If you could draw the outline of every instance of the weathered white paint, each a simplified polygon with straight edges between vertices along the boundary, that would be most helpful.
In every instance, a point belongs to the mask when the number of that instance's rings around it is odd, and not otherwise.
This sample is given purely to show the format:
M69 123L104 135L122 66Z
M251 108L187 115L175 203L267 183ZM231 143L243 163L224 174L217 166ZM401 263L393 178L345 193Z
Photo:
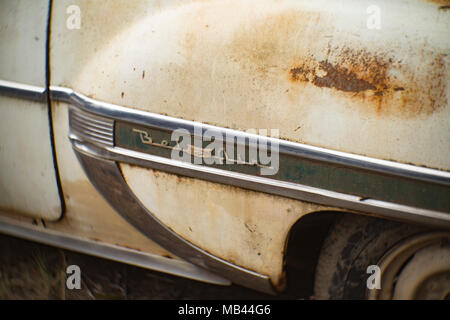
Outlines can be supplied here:
M0 209L50 220L59 219L61 212L61 208L52 156L47 104L0 96ZM48 9L48 1L44 0L34 1L20 1L8 0L0 3L0 79L45 87L45 59L46 21Z
M155 216L181 236L207 251L230 262L265 275L269 275L274 284L278 284L282 277L284 250L290 229L299 218L308 213L328 209L324 207L285 198L204 181L122 164L121 169L128 183L137 197Z
M2 0L0 6L0 78L6 80L43 87L45 86L45 51L47 20L49 0L36 0L32 1L24 0Z
M76 90L101 100L163 114L233 128L278 128L282 138L348 152L446 170L450 170L450 129L449 86L450 16L447 10L440 10L438 1L376 1L381 10L381 30L371 30L366 27L368 16L366 9L373 1L358 0L326 1L269 0L247 1L227 0L223 1L185 1L177 5L165 1L153 2L136 1L136 6L122 7L118 1L110 9L93 3L79 2L83 15L83 25L80 31L66 31L58 27L54 39L54 70L65 70L54 74L54 84L68 85ZM364 79L381 87L385 81L389 88L381 91L382 97L377 97L374 90L352 92L313 85L309 71L310 81L292 81L292 69L309 67L317 76L327 74L319 65L319 61L328 61L334 66L345 68L353 72L358 79ZM61 19L64 4L55 7L55 20ZM97 19L101 15L109 18Z
M450 40L447 35L450 26L448 13L439 9L439 1L379 1L381 16L381 30L367 30L367 7L374 3L365 0L329 1L276 0L240 1L235 0L197 1L111 1L106 6L103 2L70 0L54 2L51 40L52 84L69 87L93 98L134 108L236 129L263 128L279 129L282 138L343 151L442 169L450 169L450 120L448 72ZM208 182L122 165L125 178L137 196L158 218L183 237L217 256L252 270L269 275L275 284L281 279L282 256L288 231L298 218L322 207ZM357 79L370 80L382 88L377 70L387 63L382 79L390 86L379 99L374 90L355 92L313 85L312 76L325 77L329 71L321 69L320 61L328 61L334 66L350 68ZM66 28L66 8L73 4L79 5L81 12L81 29L72 31ZM80 203L73 203L72 217L79 229L86 223L78 215L84 206L80 197ZM68 161L63 167L66 184L75 164ZM303 73L303 82L295 78L295 69L310 69ZM74 188L72 195L83 194L81 190ZM367 65L361 65L360 56L367 59ZM109 234L108 225L100 233ZM66 129L59 128L58 136Z

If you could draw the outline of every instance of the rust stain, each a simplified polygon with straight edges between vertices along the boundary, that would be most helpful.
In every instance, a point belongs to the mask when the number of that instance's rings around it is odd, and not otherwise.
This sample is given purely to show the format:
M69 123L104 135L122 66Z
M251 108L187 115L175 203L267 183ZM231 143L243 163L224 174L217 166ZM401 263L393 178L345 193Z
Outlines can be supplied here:
M294 68L290 70L292 80L296 81L298 80L309 81L318 87L337 88L335 89L347 92L359 92L367 90L376 90L376 87L368 81L358 78L354 72L350 71L345 68L341 68L333 65L327 61L320 61L316 69L309 69L303 66Z
M374 44L368 44L350 39L344 43L337 43L333 36L325 37L323 30L333 30L332 18L323 13L300 11L282 11L260 17L242 25L236 30L230 43L226 48L230 63L239 64L242 71L249 75L261 90L271 91L276 87L283 87L283 93L293 103L308 106L309 100L313 103L317 101L316 97L325 96L359 112L378 117L391 116L406 118L431 115L447 106L447 54L426 47L412 46L409 50L394 43L390 46ZM280 85L281 81L287 81L285 86ZM196 45L191 40L189 48Z
M446 73L444 59L446 55L436 55L428 67L429 74L419 73L415 74L413 68L400 60L396 60L383 54L377 55L364 50L354 51L348 48L329 48L330 60L323 60L317 61L313 55L302 58L297 58L288 72L291 83L309 83L319 88L332 89L335 93L339 92L353 102L360 102L364 108L373 109L379 114L394 114L409 117L421 114L429 115L447 105L446 88ZM403 75L402 80L395 76L396 72Z
M422 0L422 1L430 3L439 5L443 6L450 5L450 0Z
M307 81L320 88L330 88L345 92L356 93L371 90L377 96L383 96L389 88L387 72L392 63L392 59L385 61L379 57L362 50L356 52L348 48L328 48L329 54L334 61L324 60L318 61L312 56L301 59L290 71L292 81ZM396 85L395 88L400 88L400 85ZM337 58L332 57L337 55Z

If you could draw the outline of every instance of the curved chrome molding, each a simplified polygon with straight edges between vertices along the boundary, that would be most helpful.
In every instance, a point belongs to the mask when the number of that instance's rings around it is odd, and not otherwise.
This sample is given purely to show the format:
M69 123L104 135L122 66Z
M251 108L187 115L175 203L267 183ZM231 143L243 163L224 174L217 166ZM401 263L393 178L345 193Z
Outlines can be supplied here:
M134 195L125 181L117 164L113 161L92 157L92 154L86 153L81 149L75 148L77 156L88 177L97 189L105 198L120 214L145 235L157 243L161 245L170 252L194 264L221 275L234 282L253 289L271 294L276 292L272 286L269 277L232 264L213 255L194 245L177 234L162 223L150 212L146 209Z
M118 246L75 237L57 231L46 229L44 231L32 226L27 227L11 219L0 217L0 233L44 244L99 257L144 268L190 279L218 285L231 285L230 281L187 262L182 260L167 258L130 249Z
M232 264L205 251L182 238L163 224L138 201L124 180L118 165L113 161L93 157L93 155L74 148L78 158L88 177L97 189L113 207L133 225L145 235L177 256L206 269L192 270L190 274L180 269L180 267L161 265L160 261L142 262L142 257L130 256L130 252L117 252L109 246L95 243L88 248L84 247L85 243L81 243L73 238L62 238L48 233L44 236L35 234L32 230L19 231L17 226L8 226L0 222L0 231L14 235L25 236L32 240L54 245L65 246L69 249L96 255L145 267L216 284L230 284L227 280L207 272L211 271L225 276L229 280L247 287L274 295L276 291L268 277ZM71 110L70 122L71 130L75 129L80 134L79 139L91 141L100 145L113 147L113 121L100 117L84 114L78 110L75 115ZM6 95L38 101L46 96L46 92L41 88L20 85L2 80L0 84L0 93ZM88 98L77 94L70 89L58 88L51 92L51 99L67 102L79 107L86 105ZM93 99L91 107L101 109ZM104 104L103 107L112 105ZM97 114L102 114L100 109Z
M335 207L340 207L372 214L407 222L411 222L443 228L450 228L450 214L371 199L362 199L358 196L349 195L322 189L256 176L222 170L204 166L199 166L184 162L164 158L116 147L102 147L82 141L77 135L72 133L70 137L75 150L95 158L133 164L139 166L206 180L219 183L223 183L256 191L264 192L309 202Z
M108 146L113 147L114 143L114 122L111 120L103 118L93 116L92 114L87 114L79 110L75 111L71 108L69 111L69 125L72 131L76 131L83 139Z

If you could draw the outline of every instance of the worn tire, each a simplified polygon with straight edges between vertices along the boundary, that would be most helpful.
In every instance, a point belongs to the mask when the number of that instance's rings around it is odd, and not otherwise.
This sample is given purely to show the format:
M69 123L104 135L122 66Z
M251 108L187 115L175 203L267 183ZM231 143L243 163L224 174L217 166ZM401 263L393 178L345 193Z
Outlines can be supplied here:
M376 265L380 258L397 243L405 238L424 230L411 225L386 220L351 214L345 214L336 220L323 244L316 269L314 289L314 298L319 299L366 299L366 283L369 276L366 272L368 265Z

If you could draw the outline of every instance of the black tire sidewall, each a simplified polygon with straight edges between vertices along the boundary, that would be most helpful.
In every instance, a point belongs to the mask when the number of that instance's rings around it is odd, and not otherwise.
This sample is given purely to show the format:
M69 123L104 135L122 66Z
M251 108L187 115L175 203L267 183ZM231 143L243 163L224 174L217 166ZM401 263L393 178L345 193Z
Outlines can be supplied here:
M416 226L375 218L350 214L345 214L338 218L324 242L319 259L316 271L315 296L320 299L365 299L367 290L367 280L369 276L366 269L371 265L377 265L383 255L400 241L414 234L419 233L422 229Z

